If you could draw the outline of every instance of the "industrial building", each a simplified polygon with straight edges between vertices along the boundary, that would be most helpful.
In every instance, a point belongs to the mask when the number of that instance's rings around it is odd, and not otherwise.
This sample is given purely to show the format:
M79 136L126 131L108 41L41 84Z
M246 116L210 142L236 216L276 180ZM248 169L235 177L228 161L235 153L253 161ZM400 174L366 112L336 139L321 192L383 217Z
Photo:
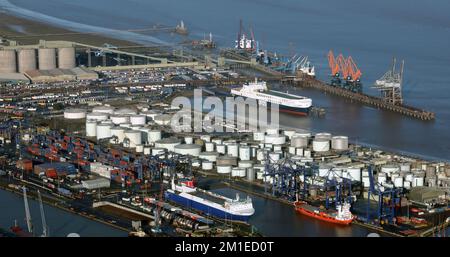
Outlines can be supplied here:
M110 180L105 178L98 178L96 179L90 180L86 180L82 181L82 186L87 189L89 190L93 190L101 188L109 188L110 186Z
M31 81L35 83L52 82L69 81L80 80L94 80L98 79L98 74L85 68L78 67L71 69L62 69L40 70L31 70L24 73Z
M425 205L430 206L428 205L433 205L442 201L445 200L446 196L446 192L443 190L438 188L432 187L416 187L411 189L409 193L408 198L409 200L418 204Z

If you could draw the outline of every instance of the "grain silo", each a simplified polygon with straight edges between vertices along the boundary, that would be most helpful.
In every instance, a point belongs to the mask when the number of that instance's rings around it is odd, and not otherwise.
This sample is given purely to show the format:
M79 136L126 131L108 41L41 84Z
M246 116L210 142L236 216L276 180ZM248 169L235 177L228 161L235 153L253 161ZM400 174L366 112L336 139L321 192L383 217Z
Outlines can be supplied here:
M75 58L75 48L71 47L67 47L63 48L59 48L58 51L58 67L61 69L71 69L76 67Z
M15 73L16 71L16 54L15 50L0 50L0 73Z
M55 69L56 67L56 52L54 48L39 48L38 53L39 69L42 70L48 70Z
M18 71L22 73L26 71L35 70L37 69L36 58L36 50L34 49L22 49L18 51Z

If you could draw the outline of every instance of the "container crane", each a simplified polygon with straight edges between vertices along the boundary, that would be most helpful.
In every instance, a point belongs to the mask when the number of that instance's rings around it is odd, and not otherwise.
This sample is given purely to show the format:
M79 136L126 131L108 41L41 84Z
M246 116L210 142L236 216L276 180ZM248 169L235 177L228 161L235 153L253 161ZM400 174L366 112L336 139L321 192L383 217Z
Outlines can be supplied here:
M28 201L27 194L27 190L25 186L23 186L23 194L25 210L26 220L28 231L31 234L33 234L33 228L31 216Z
M404 64L404 60L401 64L400 71L396 73L396 58L393 58L392 64L392 68L383 75L380 79L376 80L375 84L373 88L379 89L382 95L382 97L386 102L394 104L403 104L402 89L403 76Z
M38 195L39 203L40 207L40 211L41 217L43 233L42 231L42 237L48 237L49 235L48 227L46 221L43 205L41 194L39 190L37 191Z
M328 54L328 59L329 65L331 72L331 85L334 86L338 86L341 84L340 73L340 68L334 56L334 54L332 50L330 50Z

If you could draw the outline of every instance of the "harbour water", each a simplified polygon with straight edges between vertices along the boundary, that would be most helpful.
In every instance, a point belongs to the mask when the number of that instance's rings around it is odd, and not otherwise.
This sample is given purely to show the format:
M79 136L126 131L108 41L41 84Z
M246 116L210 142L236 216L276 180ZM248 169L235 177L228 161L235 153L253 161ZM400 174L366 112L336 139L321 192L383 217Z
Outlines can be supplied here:
M353 103L343 99L309 90L289 90L312 98L314 105L325 108L327 113L324 118L295 118L280 113L281 126L346 135L354 142L361 142L416 155L445 160L450 160L450 134L447 130L450 126L450 75L448 68L450 61L450 52L446 50L450 41L450 17L448 13L450 2L443 0L432 1L400 0L393 2L388 0L372 1L341 0L302 1L290 0L279 2L267 0L239 0L223 1L215 0L179 1L173 0L135 1L104 0L90 1L48 0L45 4L31 0L0 0L0 8L16 14L81 31L95 31L145 44L162 44L174 41L181 42L183 37L161 33L146 35L116 31L121 30L147 28L157 24L173 26L182 19L191 32L189 38L199 38L211 31L220 47L232 47L238 31L238 22L241 17L247 25L251 24L261 47L284 54L295 52L308 56L315 66L319 78L326 80L329 72L326 56L329 49L352 56L363 73L364 91L374 95L379 93L369 86L388 69L393 56L406 61L404 87L405 103L436 112L436 121L424 122ZM365 236L366 232L354 227L337 229L316 221L306 220L289 209L271 201L255 198L257 213L251 220L257 228L268 235L339 236ZM61 215L61 228L71 214ZM16 200L19 212L23 216L21 202ZM4 193L0 191L0 200L4 201ZM12 219L1 216L2 222Z
M44 209L47 225L49 229L50 236L64 237L71 233L76 233L83 237L93 237L97 236L108 237L122 237L127 236L127 232L113 228L107 225L99 223L77 215L69 213L65 211L48 205L44 205ZM0 227L7 229L13 225L15 220L17 220L18 224L26 231L25 211L22 197L13 193L2 190L0 190L0 205L1 209L0 216ZM41 216L40 215L39 205L37 201L29 199L30 211L34 230L36 235L40 235L42 232Z

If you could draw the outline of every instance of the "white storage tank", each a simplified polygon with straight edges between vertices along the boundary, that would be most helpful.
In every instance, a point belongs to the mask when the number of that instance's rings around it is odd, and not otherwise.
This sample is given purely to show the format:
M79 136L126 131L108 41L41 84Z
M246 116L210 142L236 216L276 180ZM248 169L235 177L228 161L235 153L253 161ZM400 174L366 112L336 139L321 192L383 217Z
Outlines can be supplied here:
M277 134L269 134L265 136L265 140L264 141L266 144L281 145L286 143L286 136Z
M379 184L381 184L387 181L387 177L385 173L380 173L379 172L378 177L377 179Z
M330 150L330 141L327 139L321 138L317 139L316 137L313 141L312 146L313 144L313 151L318 152L325 152Z
M154 120L156 124L161 125L168 125L172 122L171 121L172 116L167 114L161 114L163 115L158 115L154 117Z
M278 135L279 133L279 128L273 127L270 127L266 128L266 134L269 135Z
M96 134L97 140L104 139L102 138L107 138L111 137L111 127L113 127L109 124L97 124L96 129Z
M202 164L202 169L205 170L212 170L213 168L213 162L209 161L203 161Z
M250 160L251 156L251 150L249 146L241 146L239 149L239 158L242 160Z
M361 168L353 167L348 167L346 170L350 179L356 181L361 181Z
M334 136L333 138L332 136L331 146L332 144L332 149L340 151L347 150L348 150L348 137L346 136Z
M311 150L308 149L304 149L304 157L308 157L307 158L311 157Z
M205 148L206 152L213 152L214 150L214 143L210 142L205 142Z
M165 148L166 149L170 152L174 152L174 147L180 144L181 144L181 140L177 138L172 137L170 138L166 138L158 140L155 143L155 147L161 148Z
M209 135L201 135L200 138L202 140L205 142L210 142L211 140L211 136Z
M227 150L228 155L235 157L238 157L239 155L239 148L238 144L230 144L227 146L228 152Z
M290 139L295 135L296 131L294 130L285 130L284 132L283 130L283 135L284 135Z
M216 149L218 153L222 154L226 154L226 145L222 144L218 144L217 146L216 144Z
M253 132L253 140L258 141L264 141L265 137L265 133L263 132Z
M296 147L296 148L299 147L304 148L308 146L308 137L302 136L293 136L291 139L291 146Z
M119 109L115 111L114 110L114 114L119 115L136 115L137 113L138 112L134 109L129 108L125 107Z
M411 168L411 164L409 163L401 163L400 166L400 171L403 172L410 172Z
M127 130L129 131L125 131L125 138L124 142L128 140L125 139L128 139L129 147L132 148L136 147L136 145L142 144L142 132L137 130Z
M179 144L175 146L174 147L174 152L180 154L184 155L188 155L198 157L201 151L201 146L196 144Z
M199 154L199 158L209 160L207 161L215 162L217 161L218 153L214 152L202 152Z
M122 144L125 137L125 129L121 127L114 127L112 128L111 129L111 137L113 137L117 138L117 142L118 144ZM111 139L111 141L112 143L116 143L114 139Z
M144 146L144 152L142 152L146 155L150 155L151 153L151 147L147 146Z
M36 70L37 68L36 50L34 49L22 49L18 51L18 71L21 73L32 70Z
M412 187L420 187L424 186L424 177L422 176L415 176L417 175L413 176Z
M133 125L145 125L146 123L146 116L142 115L131 115L129 119L130 123Z
M64 118L67 119L82 119L86 118L86 112L84 109L72 108L68 108L70 109L65 109L64 114Z
M61 69L72 69L76 67L75 58L75 48L71 47L67 47L63 48L59 48L58 51L58 67Z
M86 136L89 137L96 137L97 121L87 120L86 123Z
M128 123L129 123L129 116L123 115L111 115L111 117L110 118L113 123L117 125Z
M153 143L159 140L161 140L162 136L162 134L161 130L150 130L148 133L148 141L149 143Z
M275 163L279 161L281 157L279 153L271 152L270 152L268 156L269 157L269 161L272 163Z
M137 146L136 144L136 149L135 149L137 153L143 153L144 149L144 145L140 144L138 144Z
M185 143L188 144L193 144L194 141L193 138L194 137L188 136L184 138Z
M48 70L55 69L57 68L56 61L56 50L53 48L39 48L38 50L38 54L39 70Z
M115 110L114 108L110 106L103 105L101 106L97 106L92 109L92 113L103 113L110 114L108 115L114 114L114 110Z
M0 50L0 73L16 73L16 54L15 50Z
M370 187L370 178L367 176L363 176L362 179L363 186L366 188Z
M395 164L386 164L381 167L381 172L385 173L389 176L393 173L397 173L401 170L400 169L399 165Z
M232 166L230 165L218 165L216 166L217 170L217 173L222 174L230 174L232 170Z
M266 157L266 151L263 149L257 149L257 151L256 156L258 161L261 161L265 159Z
M323 133L319 133L315 134L315 139L321 139L330 140L332 139L332 135L331 134L326 132L321 132Z
M248 181L253 182L255 180L256 176L256 171L252 168L247 168L246 171L247 179Z
M292 146L289 146L288 149L289 154L294 155L296 154L296 148Z
M167 151L166 150L165 148L152 148L151 151L151 155L155 156L158 155L163 154Z
M394 186L398 188L402 188L403 186L403 177L396 177L394 180Z
M218 164L216 165L225 165L236 166L237 164L237 159L236 157L228 156L219 156L221 157L217 157L216 163Z
M238 167L241 168L249 168L253 167L253 162L251 161L239 161L238 163Z
M211 139L211 142L215 144L216 145L224 143L223 142L223 140L219 138L213 138L215 139Z
M103 113L93 112L94 113L89 113L86 115L86 119L88 120L103 121L108 120L108 114Z
M304 149L302 148L296 148L296 153L294 153L298 156L303 156L304 154Z

